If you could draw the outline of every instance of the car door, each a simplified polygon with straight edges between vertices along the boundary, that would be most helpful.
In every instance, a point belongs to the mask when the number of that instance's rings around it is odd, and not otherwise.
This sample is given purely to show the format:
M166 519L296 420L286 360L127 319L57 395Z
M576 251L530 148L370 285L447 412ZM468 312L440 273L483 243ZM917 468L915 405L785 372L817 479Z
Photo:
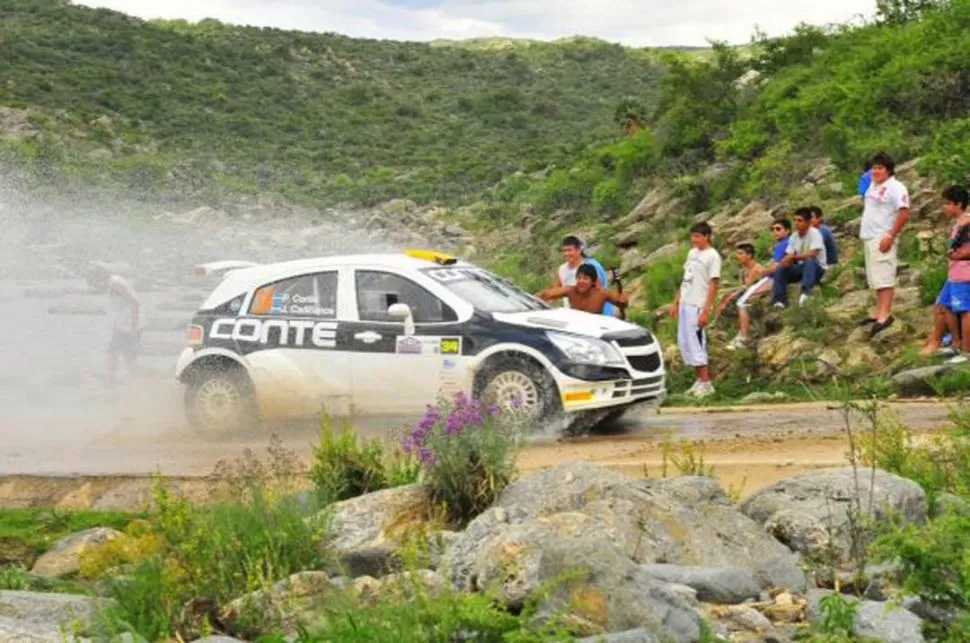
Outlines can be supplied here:
M360 414L395 415L412 415L421 413L426 405L435 403L442 385L443 373L461 353L461 338L457 315L451 307L411 278L386 269L358 269L354 271L353 284L357 319L340 330L351 338L354 347L352 360L354 412ZM411 309L415 324L415 334L409 337L404 335L404 324L387 314L389 307L396 303L407 304Z
M265 284L255 291L243 320L242 337L251 341L240 343L240 348L246 351L261 408L266 416L280 419L316 416L323 410L334 415L348 414L352 400L350 356L344 346L338 346L338 313L341 300L346 297L339 287L339 270L329 270L290 277Z

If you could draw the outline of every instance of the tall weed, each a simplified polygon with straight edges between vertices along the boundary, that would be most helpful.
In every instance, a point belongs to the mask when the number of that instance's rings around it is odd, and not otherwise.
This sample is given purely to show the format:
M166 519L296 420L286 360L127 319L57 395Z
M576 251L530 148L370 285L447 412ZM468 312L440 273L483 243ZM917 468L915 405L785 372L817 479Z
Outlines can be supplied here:
M514 475L516 450L522 433L519 425L514 419L514 411L504 412L495 406L487 407L483 402L471 399L461 392L451 401L443 400L436 406L430 406L418 425L401 441L404 452L418 454L425 481L429 486L433 500L443 507L450 520L461 526L489 507L509 483Z
M314 448L314 460L311 472L311 478L315 486L318 498L323 503L338 502L383 489L417 482L420 478L421 468L416 456L401 449L386 450L383 441L376 439L360 440L349 421L344 421L339 431L335 430L332 420L325 415L321 418L320 441Z
M142 537L154 540L155 548L123 562L126 568L122 575L108 574L105 580L106 591L116 601L117 607L106 615L109 625L120 631L133 631L153 641L173 636L196 637L217 623L220 606L302 570L315 568L325 562L324 540L327 525L326 514L316 512L314 504L293 493L286 475L278 469L287 458L278 448L267 467L250 456L234 466L223 466L219 480L231 494L201 507L170 491L158 480L154 489L155 508L143 528Z

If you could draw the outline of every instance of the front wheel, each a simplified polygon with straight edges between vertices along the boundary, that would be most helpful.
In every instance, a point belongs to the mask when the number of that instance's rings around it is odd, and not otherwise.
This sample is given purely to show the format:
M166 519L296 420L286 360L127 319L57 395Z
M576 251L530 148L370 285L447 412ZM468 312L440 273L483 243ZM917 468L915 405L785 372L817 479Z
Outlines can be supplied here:
M186 394L186 411L189 422L194 429L211 433L219 433L251 427L254 418L253 405L251 399L251 391L245 378L239 374L231 372L204 372L190 382Z
M556 384L548 373L540 366L524 358L508 357L501 357L488 364L480 376L481 388L481 396L485 402L497 405L505 411L510 412L522 421L537 422L554 417L561 409Z

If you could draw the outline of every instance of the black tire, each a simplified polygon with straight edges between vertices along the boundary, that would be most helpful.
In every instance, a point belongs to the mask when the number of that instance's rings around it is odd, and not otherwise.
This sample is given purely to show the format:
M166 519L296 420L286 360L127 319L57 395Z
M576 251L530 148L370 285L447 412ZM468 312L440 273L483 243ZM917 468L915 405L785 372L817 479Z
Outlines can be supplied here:
M205 368L189 380L185 394L185 406L187 419L194 430L212 434L250 430L255 424L257 419L252 387L244 373L237 369L224 370Z
M536 427L545 422L558 418L563 413L557 385L548 372L529 358L510 355L503 355L490 359L476 377L476 394L488 403L493 403L505 408L513 408L512 397L517 389L525 395L523 407L515 410L524 421L531 423Z

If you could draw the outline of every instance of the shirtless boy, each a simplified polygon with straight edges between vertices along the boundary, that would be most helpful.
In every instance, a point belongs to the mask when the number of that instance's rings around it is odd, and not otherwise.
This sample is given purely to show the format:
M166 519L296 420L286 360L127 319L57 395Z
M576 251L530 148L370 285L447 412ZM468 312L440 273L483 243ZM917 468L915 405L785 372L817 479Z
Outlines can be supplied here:
M539 292L536 296L546 301L550 301L567 298L570 308L596 314L604 314L604 308L609 302L624 309L628 303L628 297L624 294L612 292L599 286L596 268L588 264L582 264L576 270L576 285L551 288Z

